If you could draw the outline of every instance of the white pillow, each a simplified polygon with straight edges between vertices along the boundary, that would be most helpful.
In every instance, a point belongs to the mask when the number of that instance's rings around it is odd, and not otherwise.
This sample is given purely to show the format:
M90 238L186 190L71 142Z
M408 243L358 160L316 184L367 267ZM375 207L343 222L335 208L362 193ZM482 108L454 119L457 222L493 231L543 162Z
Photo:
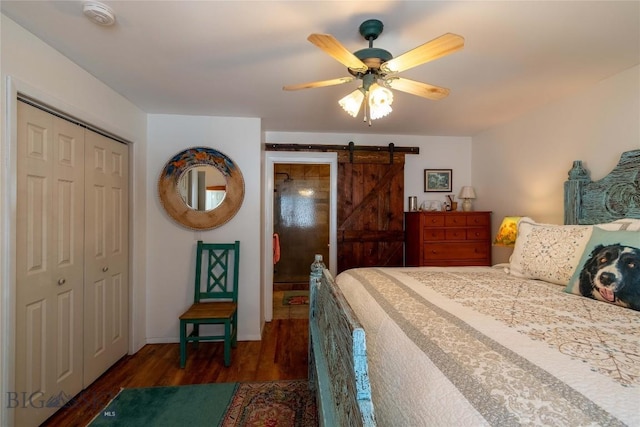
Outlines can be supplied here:
M530 218L525 217L521 219L518 225L518 234L513 253L510 259L510 274L518 277L542 280L561 285L566 286L573 274L580 260L591 234L593 225L564 225L542 224L537 223Z

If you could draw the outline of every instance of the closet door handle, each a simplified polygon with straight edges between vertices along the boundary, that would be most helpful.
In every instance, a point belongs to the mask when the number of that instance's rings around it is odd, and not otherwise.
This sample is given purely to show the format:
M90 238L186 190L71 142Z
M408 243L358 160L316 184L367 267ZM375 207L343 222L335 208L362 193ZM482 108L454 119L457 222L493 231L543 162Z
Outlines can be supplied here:
M109 268L109 267L106 266L102 268L102 272L107 272Z
M66 283L66 279L62 278L60 278L59 280L58 278L57 284L60 286L64 285Z

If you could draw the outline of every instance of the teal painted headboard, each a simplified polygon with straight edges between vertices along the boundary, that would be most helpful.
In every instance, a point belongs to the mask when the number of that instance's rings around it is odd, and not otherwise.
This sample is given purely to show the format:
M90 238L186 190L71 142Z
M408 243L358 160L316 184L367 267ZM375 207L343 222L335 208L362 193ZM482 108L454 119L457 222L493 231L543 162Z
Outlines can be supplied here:
M591 224L604 223L623 218L640 218L640 150L633 150L622 153L619 163L607 176L597 181L591 181L588 171L583 167L582 162L578 160L574 162L564 189L565 224Z

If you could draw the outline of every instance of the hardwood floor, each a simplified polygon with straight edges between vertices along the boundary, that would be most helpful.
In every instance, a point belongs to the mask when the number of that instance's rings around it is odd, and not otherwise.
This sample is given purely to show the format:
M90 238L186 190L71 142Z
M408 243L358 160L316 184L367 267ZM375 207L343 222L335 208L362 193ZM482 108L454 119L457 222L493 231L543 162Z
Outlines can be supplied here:
M223 343L200 343L198 350L190 344L188 348L188 357L185 369L179 369L179 344L148 344L135 354L123 358L74 399L69 402L69 406L61 409L42 425L47 426L84 426L123 388L179 385L222 382L239 382L302 379L308 378L308 319L277 319L265 324L262 341L250 341L238 342L237 348L232 351L232 363L229 368L223 366Z

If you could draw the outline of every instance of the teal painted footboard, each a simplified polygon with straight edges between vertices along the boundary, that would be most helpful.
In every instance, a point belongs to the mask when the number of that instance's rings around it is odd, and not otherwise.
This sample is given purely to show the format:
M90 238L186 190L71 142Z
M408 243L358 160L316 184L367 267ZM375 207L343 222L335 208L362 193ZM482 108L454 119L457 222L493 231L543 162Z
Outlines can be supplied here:
M369 381L365 333L343 295L336 285L329 271L312 272L310 277L309 348L309 378L311 387L315 389L317 398L320 426L332 427L337 426L376 426L371 396L371 390Z

